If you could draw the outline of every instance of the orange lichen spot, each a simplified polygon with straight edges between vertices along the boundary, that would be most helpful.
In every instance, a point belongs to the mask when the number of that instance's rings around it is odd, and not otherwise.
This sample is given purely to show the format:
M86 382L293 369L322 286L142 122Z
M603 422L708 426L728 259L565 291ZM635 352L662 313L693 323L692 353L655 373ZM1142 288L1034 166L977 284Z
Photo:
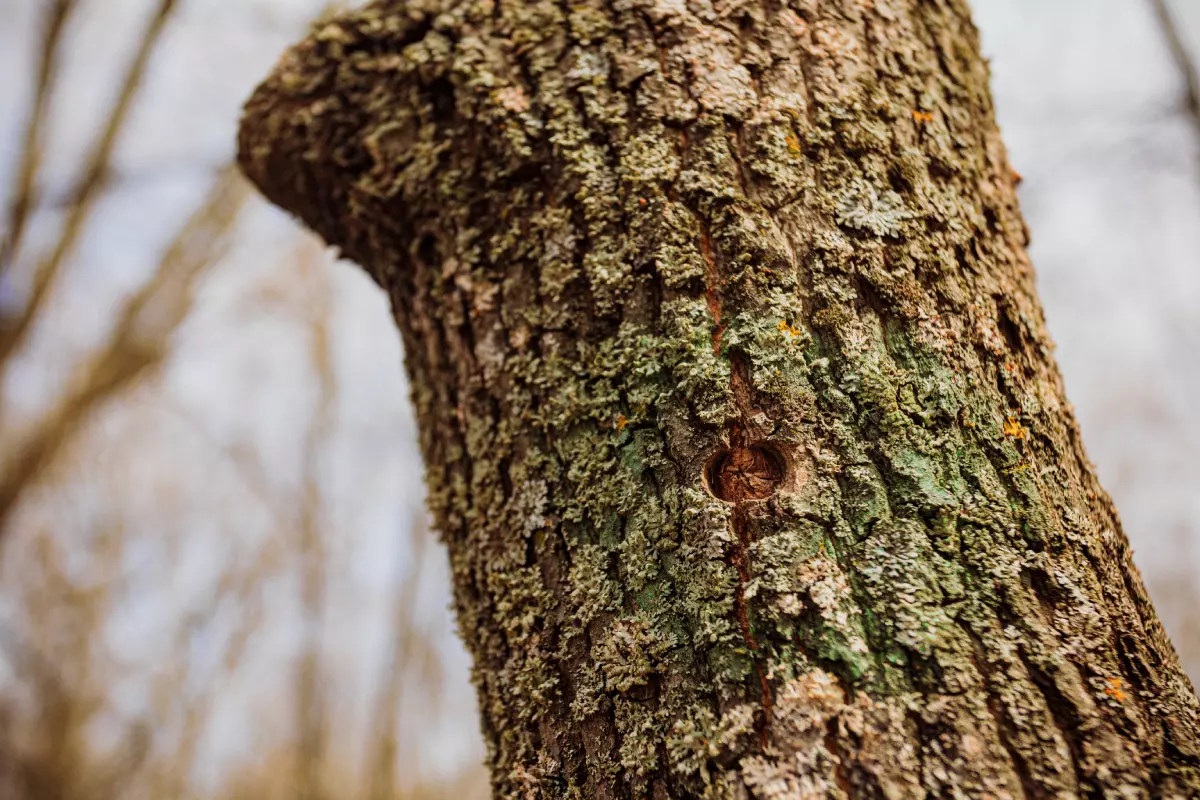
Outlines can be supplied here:
M1020 184L1024 179L1022 175L1016 170L1011 167L1009 169L1011 178L1014 184Z
M792 133L788 133L785 139L787 147L790 153L794 155L800 154L802 149L798 137Z
M647 202L646 198L639 198L638 201L639 205L644 206L648 203Z
M934 118L931 113L924 112L917 110L913 110L911 113L915 122L922 124L926 124L932 122Z
M778 330L794 338L802 335L802 331L788 323L786 320L780 320L778 326Z
M1018 367L1014 362L1007 362L1004 367L1007 372L1012 373L1017 371Z
M618 431L623 430L628 426L630 421L623 415L619 415L615 423L615 426Z
M1026 439L1029 432L1015 416L1009 416L1005 421L1003 427L1003 432L1005 436L1017 439Z
M1123 680L1119 677L1110 677L1106 679L1107 685L1103 693L1120 703L1122 703L1129 697L1124 690L1124 685Z

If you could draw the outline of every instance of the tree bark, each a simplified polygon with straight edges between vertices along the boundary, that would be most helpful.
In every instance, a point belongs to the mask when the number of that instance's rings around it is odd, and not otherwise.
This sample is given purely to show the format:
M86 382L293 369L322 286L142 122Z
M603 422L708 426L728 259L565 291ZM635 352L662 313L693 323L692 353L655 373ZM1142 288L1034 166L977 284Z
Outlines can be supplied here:
M367 269L390 296L403 339L427 472L429 502L452 559L457 620L470 652L497 798L1184 798L1200 796L1200 715L1196 696L1151 606L1115 511L1087 460L1044 325L1010 167L994 120L986 65L964 0L384 0L316 26L250 100L240 136L241 165L262 190Z

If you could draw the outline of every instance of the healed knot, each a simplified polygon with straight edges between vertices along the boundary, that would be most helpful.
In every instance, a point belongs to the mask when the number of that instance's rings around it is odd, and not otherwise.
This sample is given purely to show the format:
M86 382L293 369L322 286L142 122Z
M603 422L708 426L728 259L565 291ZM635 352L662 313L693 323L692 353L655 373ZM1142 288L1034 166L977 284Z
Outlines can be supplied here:
M782 453L769 443L758 443L753 445L720 450L709 459L705 473L705 481L710 492L719 499L731 503L765 499L771 496L786 476L786 460Z

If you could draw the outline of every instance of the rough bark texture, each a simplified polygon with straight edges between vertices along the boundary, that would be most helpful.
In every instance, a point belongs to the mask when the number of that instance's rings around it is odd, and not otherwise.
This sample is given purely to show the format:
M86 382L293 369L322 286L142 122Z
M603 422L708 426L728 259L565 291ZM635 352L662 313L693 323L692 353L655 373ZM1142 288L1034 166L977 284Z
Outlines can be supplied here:
M506 798L1180 798L1200 796L1200 722L1197 699L1151 607L1112 504L1097 483L1061 385L1036 295L1011 171L994 121L985 63L964 0L388 0L316 26L249 102L241 140L241 164L266 193L364 266L390 294L402 334L428 472L429 501L452 558L459 626L471 653L496 796Z

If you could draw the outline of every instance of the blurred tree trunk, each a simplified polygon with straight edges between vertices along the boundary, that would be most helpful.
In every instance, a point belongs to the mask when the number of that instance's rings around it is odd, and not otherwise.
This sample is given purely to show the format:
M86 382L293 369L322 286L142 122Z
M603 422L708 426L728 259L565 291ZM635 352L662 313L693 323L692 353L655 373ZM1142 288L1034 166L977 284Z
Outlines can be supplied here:
M1196 697L1148 600L1115 512L1088 463L1053 358L1025 249L1027 241L970 14L962 0L385 0L316 27L250 100L241 135L241 164L264 191L365 267L389 294L401 329L426 463L430 503L452 559L459 624L470 651L498 798L1191 797L1200 793L1200 730Z

